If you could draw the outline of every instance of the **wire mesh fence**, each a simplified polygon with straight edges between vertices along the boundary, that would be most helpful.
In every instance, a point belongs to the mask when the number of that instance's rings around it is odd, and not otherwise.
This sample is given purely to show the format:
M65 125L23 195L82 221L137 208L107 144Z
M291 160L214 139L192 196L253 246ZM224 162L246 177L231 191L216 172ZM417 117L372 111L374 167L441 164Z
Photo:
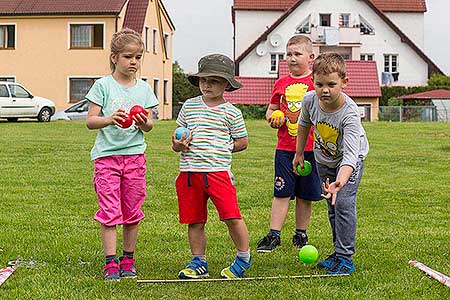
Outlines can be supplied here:
M443 121L445 122L450 121L450 113L447 113L447 111L443 111L435 106L379 106L379 121L407 122L409 121L416 122L432 122Z

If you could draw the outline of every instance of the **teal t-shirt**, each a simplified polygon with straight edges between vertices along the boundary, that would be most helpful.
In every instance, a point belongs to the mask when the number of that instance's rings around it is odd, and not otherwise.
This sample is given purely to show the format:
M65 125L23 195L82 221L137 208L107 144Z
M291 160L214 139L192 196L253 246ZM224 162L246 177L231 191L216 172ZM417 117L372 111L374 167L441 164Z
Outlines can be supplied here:
M97 80L91 88L85 98L89 101L98 105L101 107L100 116L110 116L119 109L123 109L127 112L135 105L140 105L147 109L156 107L159 103L154 93L148 84L141 80L137 80L137 83L132 87L125 87L120 84L110 75ZM114 155L131 155L144 153L146 149L143 132L134 126L124 129L114 125L110 125L99 130L95 143L91 151L91 159L94 160L97 158Z

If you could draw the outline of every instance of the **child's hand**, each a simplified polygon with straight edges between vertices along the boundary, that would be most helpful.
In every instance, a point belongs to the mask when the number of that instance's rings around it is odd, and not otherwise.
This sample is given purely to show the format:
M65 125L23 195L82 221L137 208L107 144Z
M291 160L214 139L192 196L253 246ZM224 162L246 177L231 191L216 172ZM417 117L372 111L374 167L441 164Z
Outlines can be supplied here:
M148 116L145 114L141 112L142 113L135 114L133 117L134 123L135 121L135 126L138 128L146 124L148 120Z
M118 122L125 122L127 115L124 109L118 109L117 111L112 114L110 118L111 118L110 123L112 125L116 125L120 127L121 127L120 123Z
M276 116L278 117L271 117L268 119L269 125L273 128L277 129L283 126L285 122L285 118L280 116Z
M343 185L338 181L332 182L330 185L329 178L328 179L327 177L326 182L322 183L322 187L324 191L327 194L322 194L321 196L327 199L332 199L331 204L333 206L334 206L336 201L337 195L338 192L342 189Z
M190 150L189 149L189 143L191 142L192 138L192 134L188 134L190 135L186 138L187 132L184 132L180 139L178 140L176 139L175 132L174 132L172 136L172 149L177 152Z
M299 164L302 168L303 170L304 164L304 156L302 152L302 154L298 154L296 153L294 158L292 162L293 170L293 171L296 175L301 176L298 174L297 167Z

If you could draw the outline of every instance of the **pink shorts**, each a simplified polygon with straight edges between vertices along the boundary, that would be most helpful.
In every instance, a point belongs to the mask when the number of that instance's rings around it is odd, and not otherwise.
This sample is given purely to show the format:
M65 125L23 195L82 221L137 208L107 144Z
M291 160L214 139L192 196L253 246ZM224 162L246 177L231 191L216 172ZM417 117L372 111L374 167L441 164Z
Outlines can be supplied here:
M146 195L146 158L144 154L136 155L116 155L99 158L94 161L94 187L98 197L99 209L93 218L103 225L108 226L114 226L120 224L133 224L138 222L145 217L141 208L144 202Z
M219 172L202 173L200 172L181 172L176 180L176 190L178 198L179 210L179 219L180 223L185 224L206 223L207 219L207 201L209 197L218 211L220 220L233 219L240 219L242 218L238 204L235 185L234 185L232 173L227 171L221 171Z

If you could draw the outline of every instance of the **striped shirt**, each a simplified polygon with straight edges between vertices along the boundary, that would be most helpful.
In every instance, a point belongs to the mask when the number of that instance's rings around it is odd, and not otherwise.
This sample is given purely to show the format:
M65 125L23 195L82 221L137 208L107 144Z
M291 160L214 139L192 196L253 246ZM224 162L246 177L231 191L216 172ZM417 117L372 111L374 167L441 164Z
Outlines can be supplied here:
M187 100L180 110L176 123L180 126L188 128L192 135L192 140L189 146L189 151L181 152L180 163L180 171L184 172L188 171L195 172L208 172L225 171L230 170L232 159L232 152L234 145L234 139L246 137L247 132L242 114L240 110L228 102L212 107L208 107L204 102L201 96Z

